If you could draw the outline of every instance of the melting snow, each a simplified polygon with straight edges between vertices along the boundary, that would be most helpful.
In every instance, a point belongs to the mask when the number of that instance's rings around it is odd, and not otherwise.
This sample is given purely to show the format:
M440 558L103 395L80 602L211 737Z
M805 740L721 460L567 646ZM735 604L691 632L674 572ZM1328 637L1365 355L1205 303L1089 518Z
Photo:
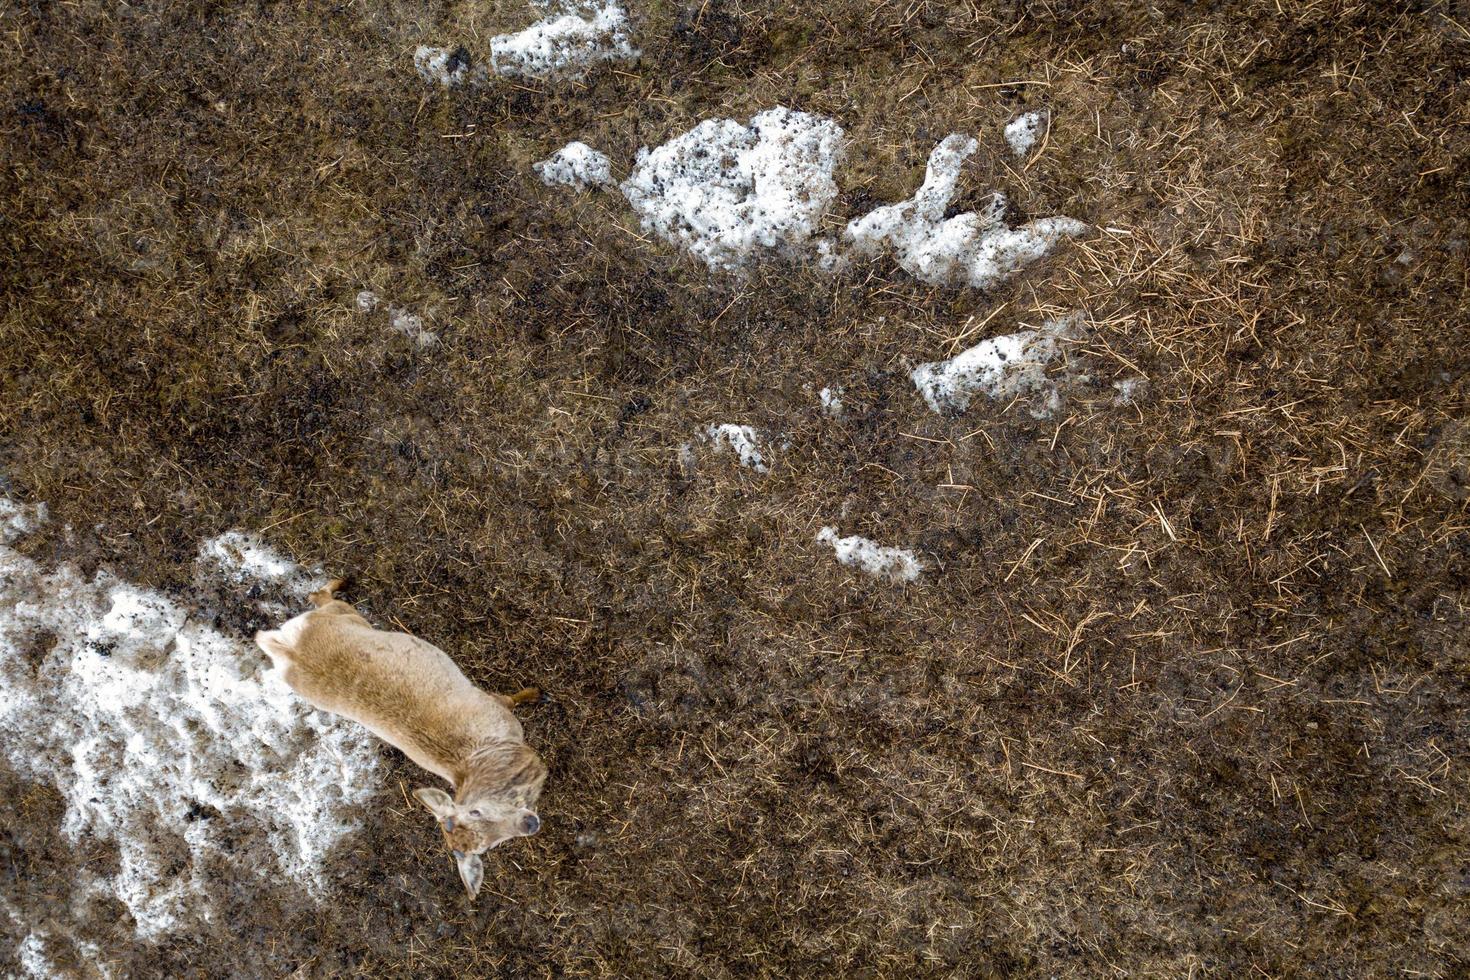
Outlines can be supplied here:
M479 82L484 80L485 72L472 66L467 52L462 48L454 49L426 46L419 46L414 53L414 64L419 75L426 81L448 87L456 87L469 82Z
M1014 155L1021 158L1028 153L1045 127L1047 116L1042 111L1033 111L1017 116L1004 128L1004 136Z
M1075 314L1069 317L1048 321L1040 329L1022 331L984 341L948 360L921 364L912 373L912 379L933 412L963 412L976 394L984 394L993 399L1008 399L1039 392L1043 394L1040 407L1033 410L1033 416L1046 417L1060 405L1060 397L1055 386L1048 380L1045 368L1061 350L1060 339L1073 335L1080 318Z
M929 157L925 181L911 200L879 208L849 223L843 236L861 254L874 255L891 246L904 269L921 280L938 284L964 284L988 289L1046 254L1059 239L1082 234L1088 226L1068 217L1043 218L1015 228L1005 227L1003 195L996 194L984 214L969 212L947 219L943 216L953 198L964 161L978 149L977 140L954 133L939 143Z
M30 932L15 949L17 960L28 976L35 978L52 978L60 975L55 966L46 955L44 941L36 932Z
M232 581L265 580L278 583L299 581L304 588L311 578L298 566L265 544L256 536L232 530L209 540L200 546L200 560L214 565Z
M844 132L833 120L778 106L753 116L747 126L730 119L709 119L655 149L639 149L633 171L620 189L642 220L643 227L688 250L713 269L735 271L768 254L793 254L803 251L838 190L832 172L842 156Z
M746 126L732 119L708 119L656 148L640 148L629 177L618 186L647 230L693 254L715 271L741 272L758 260L774 257L810 260L823 271L839 272L856 257L873 257L891 249L906 272L930 283L991 288L1048 253L1059 240L1083 234L1089 226L1066 216L1044 217L1012 228L1005 221L1006 199L997 192L984 210L946 217L964 164L979 146L976 140L956 133L942 140L930 154L924 183L910 200L878 208L848 223L839 242L816 233L838 192L833 174L844 154L845 132L834 120L778 106L754 115ZM606 158L577 142L535 167L545 183L602 183ZM1018 140L1045 122L1044 114L1031 112L1006 129ZM584 158L598 169L578 177Z
M109 892L128 908L140 937L155 938L228 913L231 905L249 901L253 887L295 882L314 895L326 891L323 863L335 845L356 828L363 804L375 794L380 780L375 745L362 729L308 708L278 679L251 642L190 621L188 611L168 597L101 572L89 580L70 566L49 569L0 544L0 750L11 767L28 778L54 783L67 804L61 831L74 841L88 835L113 841L120 857L116 871L77 882L79 892ZM277 582L304 580L304 574L250 537L236 534L215 539L201 547L201 564L229 574ZM28 512L5 500L2 513Z
M885 547L868 538L859 536L839 537L834 527L823 527L817 535L815 540L832 546L838 563L856 567L873 577L902 582L910 582L918 579L924 566L911 551L893 547Z
M324 585L326 580L324 576L308 572L267 545L258 536L236 531L230 531L206 541L200 546L195 566L197 584L206 585L212 579L234 584L247 583L258 586L278 597L301 597ZM281 602L262 600L257 603L263 612L273 617L285 615L291 607Z
M761 450L761 438L751 426L727 424L709 426L705 434L717 451L734 451L742 465L761 473L768 473L768 468Z
M601 62L635 59L640 53L631 43L626 12L617 3L606 3L599 6L583 6L587 17L572 12L544 19L517 33L495 36L490 41L493 70L499 75L540 79L561 78L580 78L592 67Z
M533 168L547 186L566 185L582 188L612 184L610 161L607 156L579 141L569 143L546 160L534 164Z
M414 53L415 69L424 81L448 87L485 83L491 70L501 76L541 79L579 79L600 62L635 59L641 53L632 44L626 12L616 3L593 4L579 3L574 10L540 20L522 31L490 38L490 68L474 64L466 48L419 46Z
M7 544L15 540L20 536L35 530L47 520L47 509L44 503L31 507L18 504L6 498L0 497L0 544Z
M389 303L385 308L390 328L404 335L421 347L434 346L439 340L437 333L426 328L423 318L407 309ZM356 295L356 306L362 313L372 313L382 306L382 298L373 290L363 290Z
M1119 406L1132 404L1140 390L1146 383L1145 378L1137 377L1114 382L1113 386L1117 392L1113 404Z
M422 317L405 309L389 305L388 309L389 323L392 329L404 335L421 347L435 345L438 341L438 335L434 332L426 329Z

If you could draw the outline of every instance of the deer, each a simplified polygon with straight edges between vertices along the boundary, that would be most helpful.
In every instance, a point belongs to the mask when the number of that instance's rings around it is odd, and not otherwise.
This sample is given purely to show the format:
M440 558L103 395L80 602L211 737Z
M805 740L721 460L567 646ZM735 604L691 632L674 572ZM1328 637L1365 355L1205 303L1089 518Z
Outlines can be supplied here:
M484 873L481 855L508 840L537 833L542 825L535 808L548 773L538 754L524 743L523 728L511 709L540 698L539 688L525 688L512 695L490 694L475 686L443 650L414 635L375 629L353 606L335 597L344 580L335 579L309 596L314 608L291 619L276 629L256 632L255 640L289 688L314 707L353 720L401 751L417 765L450 783L454 796L436 787L417 787L412 793L438 821L471 902L479 895Z

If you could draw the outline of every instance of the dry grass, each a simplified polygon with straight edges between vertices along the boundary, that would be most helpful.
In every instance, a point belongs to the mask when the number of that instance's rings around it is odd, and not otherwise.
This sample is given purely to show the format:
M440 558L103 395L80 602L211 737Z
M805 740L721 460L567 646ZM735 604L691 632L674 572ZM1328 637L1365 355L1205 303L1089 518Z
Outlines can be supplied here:
M1457 3L828 3L805 15L788 3L635 3L644 58L565 90L506 84L446 93L419 85L408 57L415 43L475 43L524 21L520 5L221 9L203 4L41 6L5 12L0 462L15 494L49 502L58 520L36 550L183 591L195 541L231 527L258 528L300 559L356 573L356 600L441 642L490 687L538 683L551 697L526 722L552 767L542 836L503 851L478 907L464 908L432 826L389 786L381 820L340 859L340 899L318 912L286 888L219 927L229 949L192 936L148 952L110 935L110 955L134 971L327 975L1355 975L1453 976L1467 967L1466 689L1468 280L1470 19ZM954 130L983 136L964 208L1001 187L1022 215L1073 214L1100 229L993 294L928 288L884 264L838 279L773 265L744 280L716 277L644 235L616 196L567 197L530 179L529 164L574 137L608 151L616 165L708 115L745 116L778 102L835 116L852 137L841 216L910 194L934 141ZM1048 420L987 403L956 419L929 414L906 378L911 365L1072 308L1090 314L1063 412ZM853 577L812 540L832 524L919 550L933 572L901 590ZM763 478L715 456L686 471L676 451L702 424L752 422L789 439ZM0 824L4 894L36 909L37 849L65 873L66 849L29 837L23 811ZM420 351L352 303L362 287L422 313L444 343ZM1053 110L1046 145L1024 163L1004 155L999 129L1021 106ZM841 383L849 414L828 420L811 391ZM1114 407L1114 380L1148 380L1134 405ZM245 630L240 610L203 610Z

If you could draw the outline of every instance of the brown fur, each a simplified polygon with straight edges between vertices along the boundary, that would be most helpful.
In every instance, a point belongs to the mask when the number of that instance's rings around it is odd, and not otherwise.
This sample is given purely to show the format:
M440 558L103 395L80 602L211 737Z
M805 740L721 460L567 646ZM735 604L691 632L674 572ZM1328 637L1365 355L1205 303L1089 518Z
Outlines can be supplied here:
M540 824L534 808L548 772L536 752L524 744L522 727L509 708L539 698L540 691L530 687L510 696L488 694L473 685L442 650L410 634L376 630L350 605L333 597L342 582L338 579L310 596L316 608L291 620L278 629L257 633L256 642L270 657L288 685L313 706L355 720L455 787L455 797L427 787L414 793L438 817L472 898L477 893L481 878L480 853L512 837L535 833Z

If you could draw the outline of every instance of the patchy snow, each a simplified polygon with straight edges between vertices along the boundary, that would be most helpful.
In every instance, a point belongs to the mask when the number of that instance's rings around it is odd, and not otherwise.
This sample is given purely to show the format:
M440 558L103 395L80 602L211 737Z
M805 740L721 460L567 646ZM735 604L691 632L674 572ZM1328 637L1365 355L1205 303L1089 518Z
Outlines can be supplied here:
M44 503L33 506L19 504L6 498L0 497L0 544L8 544L25 534L32 532L47 520L47 509Z
M1019 158L1027 155L1047 125L1047 115L1042 111L1033 111L1019 115L1004 128L1004 136L1013 154Z
M814 246L817 266L821 271L831 274L839 273L846 270L850 265L850 258L842 248L841 244L830 238L822 238L815 241Z
M1146 379L1140 377L1124 379L1113 383L1113 388L1118 392L1113 401L1114 406L1131 405L1139 393L1147 383Z
M778 106L751 117L748 127L730 119L709 119L655 149L639 149L633 171L620 189L640 218L644 228L689 251L713 269L736 271L769 254L795 255L804 252L821 218L838 193L832 172L843 154L844 131L830 119Z
M842 399L843 389L839 387L825 387L819 391L819 396L824 412L835 419L842 416L844 404Z
M251 593L263 613L273 618L286 615L291 607L287 603L293 598L304 596L325 584L327 578L320 573L307 571L263 542L258 536L237 531L230 531L201 543L195 563L196 584L206 589L212 581L256 586ZM285 601L257 597L267 594Z
M832 546L838 563L856 567L871 576L899 582L910 582L918 579L924 566L912 552L902 548L880 546L877 542L862 536L839 537L834 527L823 527L816 536L816 541Z
M1037 417L1046 417L1060 406L1060 395L1046 373L1046 366L1062 351L1061 339L1074 336L1081 316L1075 315L1048 321L1039 329L1022 331L984 341L948 360L921 364L912 371L912 380L933 411L943 413L966 411L974 395L983 394L998 401L1040 393L1039 405L1031 412Z
M997 193L984 213L969 212L946 219L945 213L953 197L964 162L978 149L977 140L954 133L941 141L930 155L924 184L909 201L880 207L847 225L844 237L859 255L876 255L891 247L905 271L926 282L990 288L1046 254L1060 239L1083 234L1088 225L1067 217L1042 218L1012 229L1004 224L1005 197Z
M282 556L256 536L237 531L230 531L204 542L199 549L199 560L217 567L233 581L245 581L251 579L280 583L299 581L304 590L312 578L293 562Z
M418 74L426 81L448 87L455 87L469 83L482 82L486 77L484 69L473 66L468 52L463 48L452 49L420 45L415 51L414 62Z
M604 154L579 141L572 141L547 159L532 165L542 180L547 186L566 185L580 188L613 184L609 158Z
M16 957L27 976L47 980L60 975L46 954L44 940L36 932L30 932L15 948Z
M388 309L389 324L392 329L405 335L419 346L425 347L437 345L439 338L436 332L426 329L422 317L405 309L390 305Z
M389 327L395 331L404 335L421 347L433 346L440 341L437 333L426 328L424 320L421 316L407 309L390 303L386 305L385 310ZM356 303L359 310L365 314L374 312L383 306L381 296L372 290L363 290L357 294Z
M626 12L617 3L604 3L599 5L582 5L582 13L570 12L544 19L517 33L494 36L490 42L492 66L497 75L538 79L581 78L592 67L603 62L635 59L640 53L632 44Z
M323 864L335 845L354 830L381 781L375 744L363 729L313 710L290 692L250 641L190 621L187 609L160 593L129 584L104 571L89 580L69 565L51 569L0 545L0 749L7 764L27 778L53 783L67 804L61 831L71 840L98 836L116 844L118 866L87 873L73 885L78 895L101 890L126 906L141 937L153 939L232 912L230 907L251 901L253 890L291 882L318 896L328 889ZM279 581L305 577L248 535L226 535L201 547L201 562Z
M712 444L717 452L730 451L737 455L742 465L761 473L769 472L761 447L763 440L752 426L727 423L709 426L704 434Z

